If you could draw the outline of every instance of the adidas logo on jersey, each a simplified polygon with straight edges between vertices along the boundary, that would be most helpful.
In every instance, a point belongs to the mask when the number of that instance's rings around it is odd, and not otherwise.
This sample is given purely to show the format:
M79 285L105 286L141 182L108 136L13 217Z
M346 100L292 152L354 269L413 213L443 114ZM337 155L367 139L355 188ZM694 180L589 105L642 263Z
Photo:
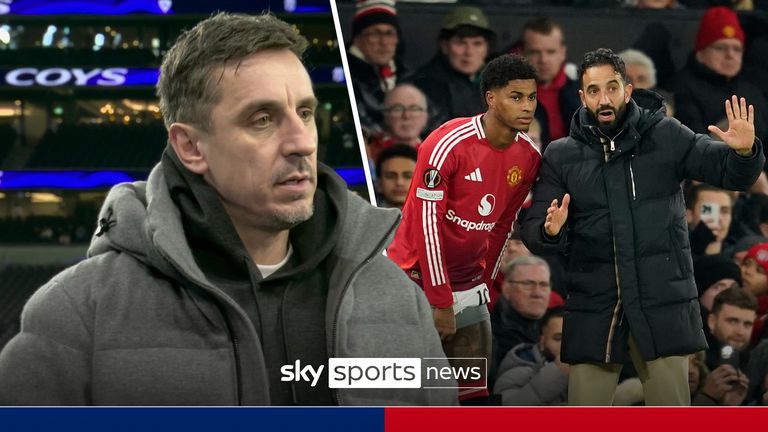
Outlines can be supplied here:
M479 168L476 168L473 172L465 176L464 179L477 182L483 182L482 178L481 173Z

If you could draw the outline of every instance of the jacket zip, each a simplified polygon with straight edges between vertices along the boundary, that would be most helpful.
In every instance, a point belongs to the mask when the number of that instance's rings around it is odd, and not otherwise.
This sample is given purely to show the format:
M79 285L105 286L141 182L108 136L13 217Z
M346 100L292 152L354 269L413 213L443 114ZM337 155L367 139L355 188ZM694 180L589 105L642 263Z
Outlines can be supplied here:
M621 289L618 264L617 261L617 253L615 235L613 235L614 265L617 288L617 302L614 308L613 314L609 330L608 338L606 344L606 349L605 362L608 363L611 361L611 356L612 352L611 348L612 342L615 332L615 328L617 323L618 313L621 307Z
M246 313L236 303L214 286L200 283L193 278L161 250L160 255L181 275L188 280L194 283L205 291L215 299L217 300L216 305L223 318L232 342L233 352L235 359L235 363L237 403L238 406L243 405L242 382L242 368L240 362L239 342L229 317L224 309L222 304L228 304L244 317L247 318Z
M621 288L618 263L615 233L612 233L613 248L614 256L614 266L617 289L617 302L614 308L609 330L606 346L605 362L610 364L612 351L611 347L618 319L618 314L621 307ZM622 128L613 138L609 138L610 142L610 148L611 152L615 151L615 139L623 132ZM633 200L635 195L634 188L634 182L631 167L631 159L630 161L630 173L632 178L633 192ZM609 152L604 150L604 161L606 165L609 158ZM608 145L604 143L604 148L608 148ZM598 130L601 134L607 138L602 132Z
M632 161L633 158L630 158L629 163L630 176L631 178L632 192L633 200L636 200L636 190L634 176L633 174Z
M399 224L395 223L389 229L382 238L381 242L377 246L372 254L371 254L356 267L345 284L339 297L339 300L336 306L335 315L333 318L331 348L329 354L329 358L335 357L336 351L337 329L340 307L346 293L350 286L352 281L373 258L384 250L386 240ZM338 389L332 389L331 388L334 400L338 406L341 406L341 402ZM401 219L399 217L397 222Z
M235 382L237 397L237 405L239 406L243 405L242 400L242 387L241 383L242 379L242 374L240 362L239 346L239 342L237 337L232 327L230 320L226 315L226 313L222 312L227 328L231 336L235 360L236 384Z

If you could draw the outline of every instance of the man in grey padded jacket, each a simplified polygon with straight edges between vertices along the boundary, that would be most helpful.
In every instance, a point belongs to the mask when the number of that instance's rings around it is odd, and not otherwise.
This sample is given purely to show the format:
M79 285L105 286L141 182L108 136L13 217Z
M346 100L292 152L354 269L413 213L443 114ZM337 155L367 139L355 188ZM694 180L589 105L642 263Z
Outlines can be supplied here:
M158 92L170 143L147 181L115 186L106 199L87 259L56 276L31 298L23 311L21 331L0 354L0 403L44 405L384 405L401 404L440 405L456 404L456 390L396 389L337 389L329 387L326 362L332 357L444 357L428 304L421 290L381 253L390 240L398 221L397 212L377 209L347 191L345 183L331 170L316 162L318 140L314 117L317 101L301 57L307 43L291 26L269 15L253 16L217 14L182 34L163 60ZM317 380L288 379L287 366L307 367L326 370Z

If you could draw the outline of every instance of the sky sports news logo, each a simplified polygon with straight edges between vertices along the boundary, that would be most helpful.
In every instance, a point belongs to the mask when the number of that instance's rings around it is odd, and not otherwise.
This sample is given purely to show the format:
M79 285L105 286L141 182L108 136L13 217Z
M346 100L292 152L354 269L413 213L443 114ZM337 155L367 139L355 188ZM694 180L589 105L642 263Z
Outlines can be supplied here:
M280 368L282 382L307 382L313 388L326 378L330 388L457 388L457 381L472 382L483 380L487 377L487 358L450 358L450 366L442 358L330 358L327 365L314 366L297 360L292 364L284 365Z

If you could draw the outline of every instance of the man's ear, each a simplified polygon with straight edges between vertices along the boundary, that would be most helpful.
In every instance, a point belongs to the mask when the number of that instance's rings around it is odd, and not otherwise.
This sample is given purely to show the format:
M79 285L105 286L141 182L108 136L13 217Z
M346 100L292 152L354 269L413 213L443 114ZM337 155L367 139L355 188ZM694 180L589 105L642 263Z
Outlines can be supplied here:
M586 107L585 96L585 94L583 90L579 89L578 91L580 99L582 103L582 106Z
M632 84L627 84L625 87L625 103L628 103L630 99L634 88Z
M716 318L715 314L710 313L707 318L707 323L711 334L712 332L713 334L717 320L717 316Z
M178 157L184 166L190 171L196 174L205 174L208 170L208 165L204 153L201 149L200 142L201 132L197 130L194 126L182 123L173 123L169 128L169 140Z
M495 99L495 95L493 91L486 91L485 96L485 100L486 104L489 108L493 108L494 107Z

